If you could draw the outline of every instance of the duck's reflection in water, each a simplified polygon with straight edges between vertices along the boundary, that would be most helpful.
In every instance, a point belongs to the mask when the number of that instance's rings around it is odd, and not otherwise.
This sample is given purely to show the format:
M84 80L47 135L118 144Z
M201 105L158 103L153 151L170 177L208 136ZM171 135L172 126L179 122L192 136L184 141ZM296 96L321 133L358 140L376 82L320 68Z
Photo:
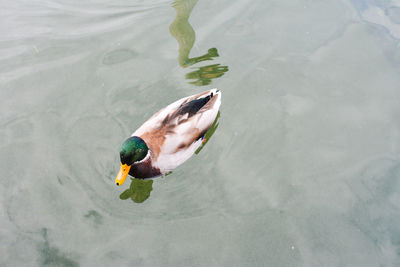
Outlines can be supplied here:
M228 67L226 66L222 66L219 64L212 64L214 65L209 65L200 67L196 70L186 74L186 79L191 79L195 80L188 83L193 84L199 86L209 85L213 79L221 77L224 73L228 71Z
M137 179L131 178L131 181L130 188L126 190L120 195L120 199L125 200L130 198L130 199L136 203L141 203L148 199L152 190L152 188L153 180L149 180Z
M218 121L220 116L220 112L219 111L213 123L209 129L204 136L203 142L201 146L195 151L195 154L199 154L200 152L206 144L210 139L217 129L219 125Z
M195 32L188 20L192 11L198 0L175 0L172 5L176 12L176 17L170 26L170 31L173 37L178 41L179 47L179 52L178 61L181 67L185 68L206 60L212 60L219 56L217 48L210 48L207 53L201 56L190 58L190 53L195 41ZM196 68L197 70L191 72L186 75L186 79L196 79L188 83L200 86L209 85L213 79L221 77L224 73L228 71L228 66L222 66L219 64L214 64L212 65L204 66Z

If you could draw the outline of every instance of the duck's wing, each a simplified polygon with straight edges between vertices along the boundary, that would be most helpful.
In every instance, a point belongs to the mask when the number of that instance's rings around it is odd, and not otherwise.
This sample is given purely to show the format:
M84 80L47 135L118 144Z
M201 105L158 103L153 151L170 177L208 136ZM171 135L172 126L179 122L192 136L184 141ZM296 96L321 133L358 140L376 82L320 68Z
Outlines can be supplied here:
M152 151L153 155L153 164L160 169L163 173L173 169L185 161L191 156L201 144L201 139L212 124L218 112L221 101L221 93L216 88L208 91L181 99L171 104L154 115L133 134L142 138L148 145Z
M218 91L215 89L207 91L180 99L160 110L151 117L131 135L134 136L139 136L145 133L159 128L163 126L166 122L170 122L172 118L170 115L174 113L187 103L191 101L208 95L213 91Z

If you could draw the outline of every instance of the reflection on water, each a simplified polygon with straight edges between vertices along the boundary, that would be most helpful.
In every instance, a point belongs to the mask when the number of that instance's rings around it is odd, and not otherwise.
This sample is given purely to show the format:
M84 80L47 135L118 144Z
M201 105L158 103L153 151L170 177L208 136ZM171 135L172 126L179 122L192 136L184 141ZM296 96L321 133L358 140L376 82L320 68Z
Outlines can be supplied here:
M220 112L219 111L213 123L210 128L205 135L203 141L202 145L195 151L195 154L198 154L203 148L210 139L217 129L219 125L218 120L220 116Z
M172 5L176 12L176 17L170 26L170 31L173 37L178 41L179 47L179 52L178 61L181 67L185 68L203 61L212 60L219 56L217 48L210 48L206 54L196 57L190 58L190 53L195 41L195 31L188 21L191 13L198 0L176 0ZM197 70L191 72L186 75L186 79L196 79L188 83L198 86L210 85L212 79L218 78L224 75L224 73L228 71L228 66L220 66L220 63L196 68Z
M195 80L188 83L193 84L199 86L209 85L211 83L212 79L218 78L224 75L224 73L228 71L228 67L226 66L222 66L219 64L212 64L214 65L209 65L201 67L200 67L196 70L186 74L186 79L193 79Z
M125 200L129 198L136 203L141 203L148 199L152 190L152 188L153 180L147 180L137 179L131 178L131 181L130 188L126 190L120 195L120 199Z

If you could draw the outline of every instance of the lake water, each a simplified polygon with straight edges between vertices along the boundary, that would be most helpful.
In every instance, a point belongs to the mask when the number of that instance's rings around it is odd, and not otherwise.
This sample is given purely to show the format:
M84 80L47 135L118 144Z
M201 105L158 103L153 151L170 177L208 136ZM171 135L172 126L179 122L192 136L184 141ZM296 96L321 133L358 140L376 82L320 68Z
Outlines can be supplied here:
M2 0L0 8L0 266L400 266L400 1L382 0L325 1L237 0L118 1ZM121 143L151 115L174 100L216 87L222 91L222 104L218 127L204 148L170 175L145 182L132 180L117 188L113 182L119 168L119 150Z

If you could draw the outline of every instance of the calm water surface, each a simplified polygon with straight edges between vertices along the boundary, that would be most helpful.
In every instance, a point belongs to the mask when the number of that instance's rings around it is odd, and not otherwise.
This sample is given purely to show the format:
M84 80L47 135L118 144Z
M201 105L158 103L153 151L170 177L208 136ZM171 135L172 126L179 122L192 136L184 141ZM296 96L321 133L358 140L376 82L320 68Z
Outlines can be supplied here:
M5 0L0 3L0 252L0 266L400 266L400 1L382 0L324 1L236 0L118 1ZM119 166L119 148L123 140L160 108L182 97L215 87L222 91L221 115L214 133L205 147L170 175L145 182L133 180L120 187L113 185Z

